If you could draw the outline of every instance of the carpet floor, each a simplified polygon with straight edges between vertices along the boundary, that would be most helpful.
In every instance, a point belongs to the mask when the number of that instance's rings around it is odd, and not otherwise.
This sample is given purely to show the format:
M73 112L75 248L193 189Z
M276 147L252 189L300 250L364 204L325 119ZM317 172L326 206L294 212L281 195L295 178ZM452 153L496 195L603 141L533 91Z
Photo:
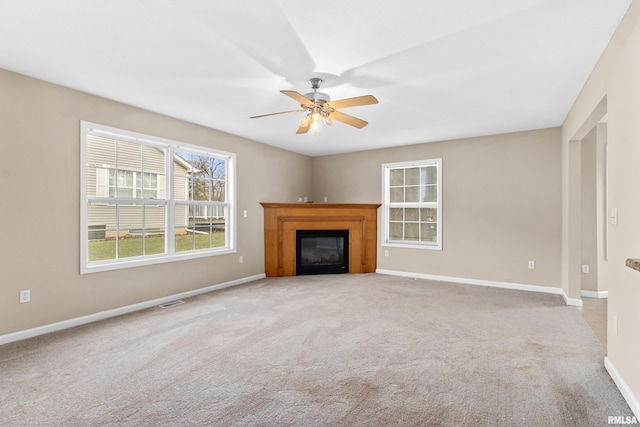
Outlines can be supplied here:
M607 426L608 417L633 415L603 366L604 349L578 310L568 306L556 295L412 279L374 274L270 278L198 296L170 308L154 308L10 344L0 347L0 425L17 426Z

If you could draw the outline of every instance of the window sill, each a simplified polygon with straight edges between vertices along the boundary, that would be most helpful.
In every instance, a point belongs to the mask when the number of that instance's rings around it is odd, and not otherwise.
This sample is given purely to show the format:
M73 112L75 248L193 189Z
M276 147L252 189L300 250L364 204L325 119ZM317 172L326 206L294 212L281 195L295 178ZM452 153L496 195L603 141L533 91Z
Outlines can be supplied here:
M412 249L417 249L438 250L442 250L442 245L438 244L425 244L413 243L391 242L383 242L380 246L387 247L405 248Z
M238 252L234 249L216 249L199 252L185 252L177 254L165 255L154 257L149 256L143 259L119 260L116 262L111 261L107 262L95 262L90 265L81 265L80 274L87 274L91 273L123 269L151 265L172 262L229 254Z

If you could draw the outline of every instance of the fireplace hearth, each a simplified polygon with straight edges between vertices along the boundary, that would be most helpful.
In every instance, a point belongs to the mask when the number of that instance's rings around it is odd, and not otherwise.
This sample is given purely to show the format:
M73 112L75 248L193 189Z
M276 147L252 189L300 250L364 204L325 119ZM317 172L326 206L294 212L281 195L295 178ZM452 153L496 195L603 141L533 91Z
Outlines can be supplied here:
M296 275L327 274L332 274L349 273L349 267L348 263L349 259L349 230L296 230Z

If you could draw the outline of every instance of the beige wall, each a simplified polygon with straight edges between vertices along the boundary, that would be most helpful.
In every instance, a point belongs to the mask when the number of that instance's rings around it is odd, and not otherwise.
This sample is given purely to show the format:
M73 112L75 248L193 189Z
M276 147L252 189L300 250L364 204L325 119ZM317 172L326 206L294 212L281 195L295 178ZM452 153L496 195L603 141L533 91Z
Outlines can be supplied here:
M640 311L637 306L640 301L640 273L624 266L626 258L640 258L640 151L640 30L640 3L634 0L627 14L572 108L562 128L563 158L563 289L573 295L580 286L575 279L576 264L573 254L575 237L573 231L577 220L572 214L571 204L574 189L571 183L573 174L572 149L606 112L608 132L607 140L608 206L618 210L617 224L608 223L608 335L607 354L608 360L615 368L637 402L640 395L640 364L637 359L640 352ZM617 331L614 330L614 319L617 319Z
M597 172L596 168L597 162L597 132L595 127L582 141L580 146L581 156L581 196L581 264L589 266L590 271L586 274L582 271L581 280L581 290L586 291L598 291L597 274L598 267L597 248L598 241L596 231L597 233Z
M443 178L443 250L404 249L393 247L379 247L378 269L472 279L556 287L560 286L561 169L560 128L549 129L459 140L431 143L313 158L313 198L320 201L327 195L329 202L353 202L372 203L381 202L382 183L381 168L382 163L435 158L442 158ZM535 269L528 269L528 260L535 260ZM384 249L389 250L389 257L384 257Z
M2 201L0 231L0 335L18 331L264 273L262 201L295 201L298 195L309 194L311 190L310 158L251 141L8 72L0 69L0 138L3 154L0 158L0 196ZM79 275L80 155L80 119L124 129L232 152L237 154L238 253L234 254L84 275ZM31 303L19 304L18 298L20 289L31 289ZM240 255L244 256L244 265L237 262ZM249 217L244 218L241 213L246 209Z

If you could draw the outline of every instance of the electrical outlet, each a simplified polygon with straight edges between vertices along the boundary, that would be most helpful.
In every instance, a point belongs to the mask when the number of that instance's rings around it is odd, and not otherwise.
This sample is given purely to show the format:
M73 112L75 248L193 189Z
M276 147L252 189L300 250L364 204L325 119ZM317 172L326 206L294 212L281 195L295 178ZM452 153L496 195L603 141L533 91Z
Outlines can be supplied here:
M22 303L26 303L30 302L30 290L21 290L19 294L19 302Z
M243 256L239 256L239 262L240 264L244 263L244 259Z
M248 212L247 210L243 210L243 217L247 218L248 216Z
M528 262L528 268L530 269L534 269L535 267L535 261L531 260L529 261Z
M387 250L384 251L384 256L387 257L389 256L389 251Z
M587 264L583 264L582 267L582 273L585 273L586 274L590 272L590 266Z

